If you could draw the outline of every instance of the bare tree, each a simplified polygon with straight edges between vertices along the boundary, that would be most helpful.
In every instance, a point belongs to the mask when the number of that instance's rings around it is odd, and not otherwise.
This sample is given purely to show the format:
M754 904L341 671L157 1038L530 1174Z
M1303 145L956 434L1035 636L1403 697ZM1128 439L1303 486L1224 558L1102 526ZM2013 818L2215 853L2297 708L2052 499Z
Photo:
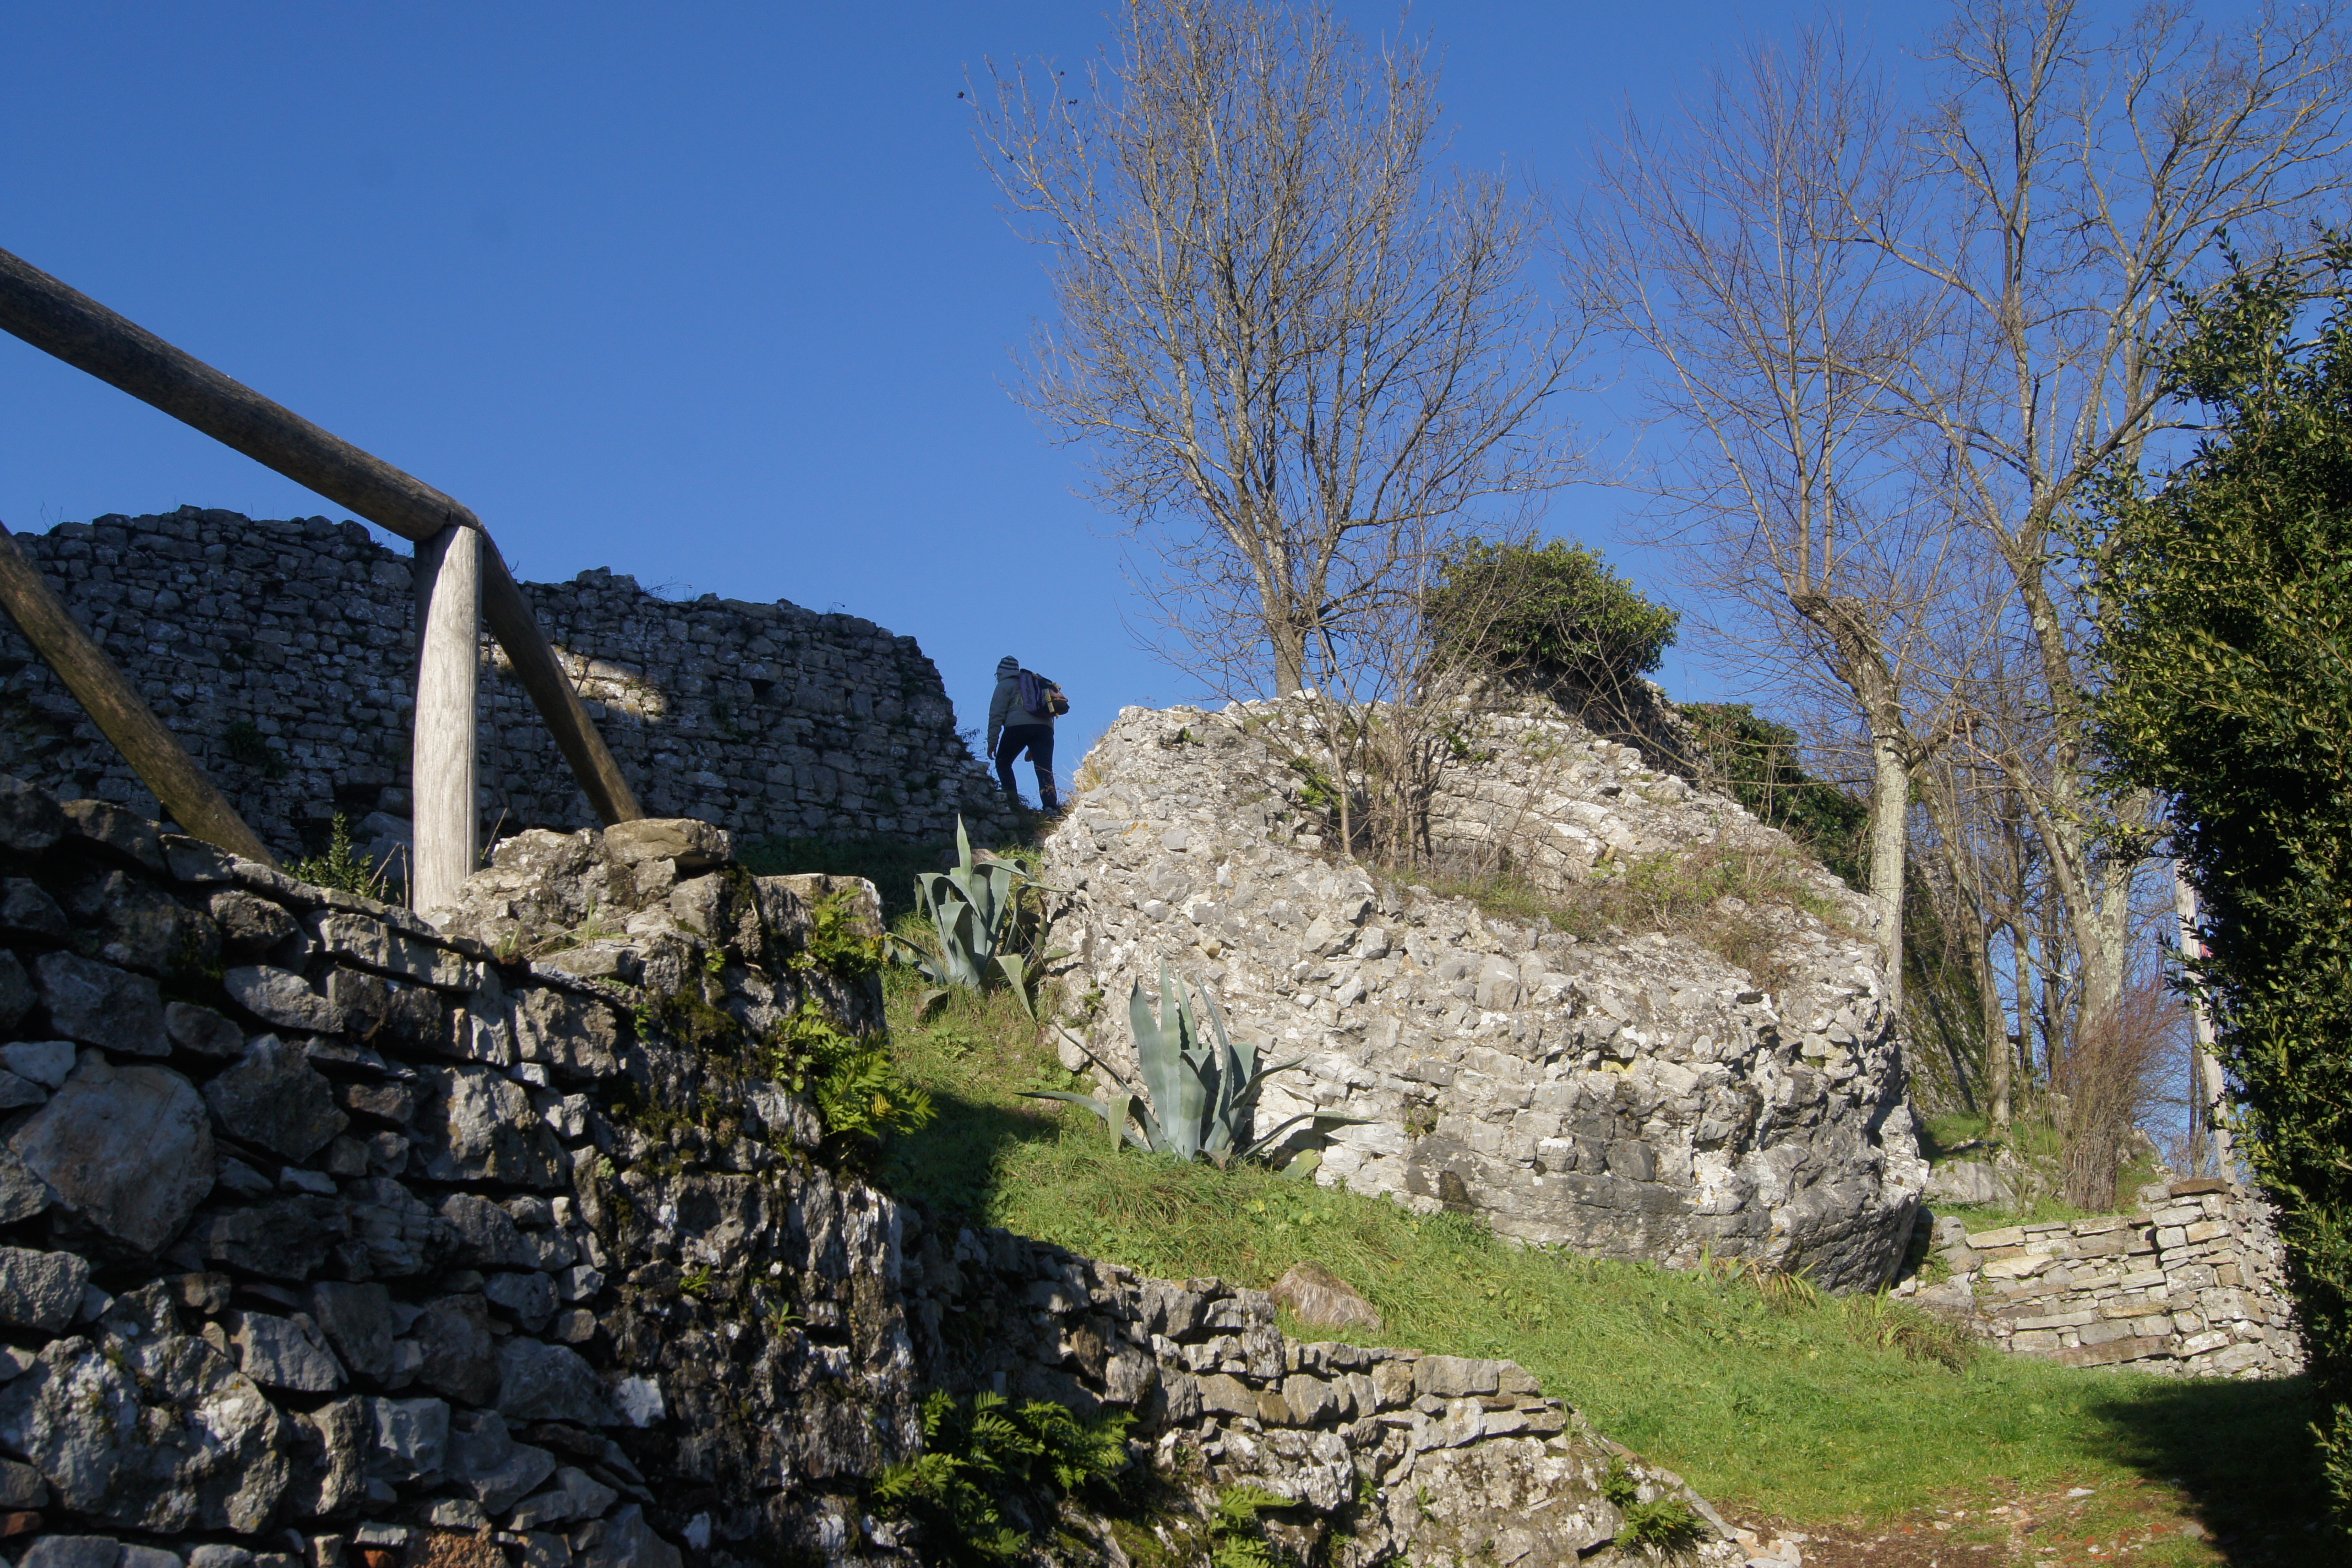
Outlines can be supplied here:
M1968 563L1954 553L1947 499L1921 466L1904 411L1883 385L1888 369L1922 354L1942 329L1927 297L1886 252L1851 243L1850 213L1908 211L1890 102L1829 34L1811 32L1788 51L1756 47L1713 78L1670 135L1633 124L1596 158L1600 199L1580 216L1570 263L1591 312L1633 351L1671 452L1648 473L1702 582L1744 614L1723 630L1786 679L1803 683L1825 672L1867 741L1869 895L1898 992L1904 956L1902 921L1912 774L1935 745L1942 703L1930 663L1945 642L1940 616Z
M2150 5L2105 35L2075 0L1962 0L1934 55L1945 95L1910 139L1904 165L1912 204L1854 203L1847 239L1897 261L1934 295L1942 331L1912 353L1848 361L1852 373L1872 378L1942 450L1957 512L2000 561L2011 594L2002 632L2016 650L1999 679L2025 685L2016 700L1969 700L1970 715L2027 816L2056 897L2053 934L2070 948L2075 1032L2108 1042L2126 984L2135 895L2156 836L2155 803L2144 795L2108 800L2094 790L2083 657L2088 610L2062 550L2067 519L2103 474L2135 464L2172 420L2150 352L2168 333L2179 294L2215 287L2226 269L2210 247L2219 231L2266 247L2302 243L2295 226L2336 198L2344 171L2347 55L2335 5L2263 10L2227 36L2199 26L2184 4Z
M1225 687L1293 693L1350 656L1348 644L1377 605L1412 586L1418 569L1468 509L1492 502L1512 510L1563 475L1563 452L1547 407L1568 366L1569 342L1523 276L1534 214L1501 178L1440 173L1435 77L1420 45L1400 43L1370 56L1327 6L1236 0L1127 0L1114 44L1080 85L1047 67L995 74L980 100L979 137L1019 230L1046 246L1059 324L1039 332L1024 395L1041 419L1090 453L1093 495L1146 541L1152 582L1195 668L1213 666Z

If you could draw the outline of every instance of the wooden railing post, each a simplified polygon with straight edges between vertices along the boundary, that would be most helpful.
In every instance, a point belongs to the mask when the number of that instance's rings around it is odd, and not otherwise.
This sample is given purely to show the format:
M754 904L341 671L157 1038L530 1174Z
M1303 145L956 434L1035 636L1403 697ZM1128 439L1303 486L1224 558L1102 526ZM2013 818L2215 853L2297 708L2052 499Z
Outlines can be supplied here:
M454 523L415 548L418 665L413 727L413 907L421 912L455 904L464 880L477 867L479 852L477 783L479 642L483 541L478 530Z

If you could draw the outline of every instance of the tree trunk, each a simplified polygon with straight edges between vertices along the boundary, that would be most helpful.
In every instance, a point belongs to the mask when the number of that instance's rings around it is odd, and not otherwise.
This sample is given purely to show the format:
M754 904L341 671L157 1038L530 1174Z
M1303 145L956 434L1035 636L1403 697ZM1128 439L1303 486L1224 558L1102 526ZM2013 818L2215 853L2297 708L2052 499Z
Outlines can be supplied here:
M2209 1133L2216 1173L2228 1178L2234 1161L2232 1140L2227 1122L2226 1086L2215 1047L2215 1032L2211 1016L2201 995L2192 994L2190 1000L2193 1062L2192 1092ZM2184 960L2194 962L2205 956L2199 930L2199 902L2195 888L2181 875L2177 860L2174 868L2175 897L2179 950Z

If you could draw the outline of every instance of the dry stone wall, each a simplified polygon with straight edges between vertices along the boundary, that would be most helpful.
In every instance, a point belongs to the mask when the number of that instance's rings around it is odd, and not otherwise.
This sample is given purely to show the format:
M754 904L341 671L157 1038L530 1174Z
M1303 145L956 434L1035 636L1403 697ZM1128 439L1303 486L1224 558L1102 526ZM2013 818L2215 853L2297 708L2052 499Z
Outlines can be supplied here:
M1308 807L1282 730L1309 721L1303 708L1252 703L1223 710L1128 709L1084 763L1071 809L1045 843L1045 880L1069 892L1054 921L1076 1015L1066 1022L1098 1060L1132 1074L1125 1001L1136 981L1156 993L1162 961L1214 991L1234 1028L1276 1057L1304 1056L1304 1069L1271 1080L1258 1111L1265 1125L1315 1109L1369 1120L1330 1131L1315 1179L1434 1208L1477 1211L1504 1235L1601 1254L1689 1264L1706 1252L1805 1271L1831 1288L1875 1288L1900 1264L1924 1182L1876 947L1791 907L1781 907L1775 956L1787 979L1768 984L1689 940L1652 932L1581 942L1548 923L1488 919L1469 902L1389 884L1322 848L1322 814ZM1546 756L1465 766L1458 798L1508 805L1514 835L1559 845L1559 867L1591 869L1601 846L1684 845L1769 835L1735 804L1642 766L1638 753L1555 719L1510 732ZM1853 895L1815 867L1824 897Z
M869 885L824 878L755 878L732 862L724 832L688 819L510 838L438 926L361 897L297 883L94 800L66 802L0 777L0 1548L21 1568L726 1568L760 1562L939 1562L947 1545L870 1508L876 1479L919 1449L920 1396L989 1389L1137 1415L1129 1451L1156 1501L1140 1519L1064 1510L1053 1561L1122 1563L1119 1538L1205 1544L1208 1510L1244 1479L1287 1500L1272 1525L1330 1562L1631 1563L1601 1479L1618 1459L1643 1500L1684 1495L1699 1515L1695 1561L1727 1568L1748 1552L1675 1477L1620 1454L1512 1365L1284 1339L1267 1297L1210 1280L1156 1281L1003 1234L944 1230L858 1179L811 1104L766 1075L788 1019L856 1035L881 1028L878 986L858 955L879 911Z
M387 851L405 837L415 649L412 564L352 521L249 520L231 512L184 508L173 515L105 518L16 537L21 547L264 839L284 855L317 850L336 811L359 826L362 844ZM874 834L924 840L950 833L958 812L977 826L998 821L1002 801L961 740L938 672L915 642L854 616L715 597L676 603L645 592L631 578L596 570L565 584L524 585L596 721L649 813L711 820L746 837ZM14 629L0 619L0 766L62 795L101 798L152 816L157 805ZM480 773L484 829L580 828L594 821L548 734L492 644L485 639Z
M2128 1364L2139 1370L2190 1375L2273 1377L2300 1373L2304 1362L2285 1285L2282 1250L2266 1204L2243 1187L2209 1178L2142 1187L2137 1213L1969 1233L1957 1216L1937 1220L1933 1241L1949 1273L1942 1283L1924 1288L1906 1280L1904 1293L1967 1323L2000 1350L2079 1366Z

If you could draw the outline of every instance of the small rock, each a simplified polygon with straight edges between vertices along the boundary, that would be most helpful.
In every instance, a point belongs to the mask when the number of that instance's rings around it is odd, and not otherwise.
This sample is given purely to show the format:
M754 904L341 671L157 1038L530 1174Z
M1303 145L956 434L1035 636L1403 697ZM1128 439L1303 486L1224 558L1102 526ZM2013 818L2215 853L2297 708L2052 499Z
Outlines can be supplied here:
M68 831L67 818L55 799L47 793L12 776L0 774L0 847L26 857L39 856Z
M273 1026L298 1032L332 1034L341 1032L339 1013L329 997L315 989L297 973L268 965L248 965L228 969L223 979L224 988L238 1005Z
M299 1051L270 1034L255 1037L237 1062L205 1084L203 1096L226 1132L291 1160L306 1160L342 1131L349 1120L334 1107L332 1088Z
M720 866L731 859L731 839L726 831L711 824L690 818L642 818L613 825L604 830L603 844L605 854L623 866L634 866L646 861L667 859L677 861L680 871L699 871Z
M555 1488L528 1499L518 1507L509 1527L525 1531L599 1516L617 1499L618 1494L573 1467L563 1467L557 1472Z
M1374 1334L1383 1331L1383 1318L1353 1287L1321 1265L1309 1261L1294 1265L1275 1283L1271 1293L1277 1305L1287 1309L1303 1323L1314 1328L1338 1330L1359 1328Z
M0 1070L0 1110L44 1103L47 1097L47 1091L38 1085L12 1072Z
M358 1375L381 1382L392 1370L394 1339L392 1304L388 1289L380 1283L320 1283L311 1289L312 1317L352 1372Z
M0 1506L14 1509L39 1509L47 1505L48 1489L39 1471L31 1466L13 1460L0 1460Z
M14 1224L41 1212L52 1202L49 1189L6 1144L0 1144L0 1225Z
M160 874L169 873L156 826L136 813L117 805L90 798L60 803L68 833L78 834L87 842L100 846L118 858Z
M53 1089L62 1087L76 1064L77 1051L73 1042L63 1040L35 1042L21 1042L0 1047L0 1060L8 1071Z
M327 1347L316 1324L306 1316L281 1317L247 1311L238 1315L233 1329L233 1339L241 1370L260 1385L301 1393L326 1393L341 1386L344 1379L343 1369Z
M18 1560L18 1568L118 1568L121 1552L121 1544L110 1537L78 1535L43 1535L34 1542Z
M610 1424L614 1417L594 1372L576 1352L565 1346L517 1338L509 1340L499 1352L497 1408L510 1420L543 1420L571 1422L592 1426Z
M489 1329L486 1302L480 1295L459 1294L442 1297L429 1303L412 1331L424 1357L419 1378L427 1387L466 1405L488 1405L499 1388L499 1365Z
M168 1037L175 1045L196 1055L220 1058L235 1058L244 1051L246 1040L244 1033L236 1024L214 1009L175 1000L165 1006L165 1026Z
M70 928L64 911L44 889L27 878L0 878L0 933L58 941L66 939Z
M157 1067L111 1067L93 1053L69 1076L65 1085L13 1135L9 1143L23 1161L71 1209L100 1231L145 1253L158 1252L176 1236L214 1183L214 1144L208 1119L194 1088L179 1073Z
M32 982L13 952L0 949L0 1030L12 1030L31 1009L37 998Z
M66 952L44 953L34 964L54 1030L67 1038L129 1056L160 1058L169 1054L170 1043L164 1026L163 1005L156 980Z
M614 1400L620 1412L632 1426L645 1428L666 1417L666 1401L658 1383L651 1378L633 1374L620 1379L614 1388Z
M552 1317L557 1305L554 1283L544 1272L502 1272L490 1277L485 1284L485 1295L491 1303L509 1311L527 1331L537 1332Z
M214 893L207 907L220 930L225 947L234 957L262 958L299 931L294 917L278 905L239 889Z
M450 1433L450 1407L442 1400L431 1398L395 1399L373 1397L367 1405L375 1430L371 1468L390 1479L404 1480L439 1474L444 1467Z
M682 1568L682 1556L677 1547L663 1539L644 1521L639 1504L630 1503L618 1510L611 1517L589 1525L577 1536L573 1568Z

